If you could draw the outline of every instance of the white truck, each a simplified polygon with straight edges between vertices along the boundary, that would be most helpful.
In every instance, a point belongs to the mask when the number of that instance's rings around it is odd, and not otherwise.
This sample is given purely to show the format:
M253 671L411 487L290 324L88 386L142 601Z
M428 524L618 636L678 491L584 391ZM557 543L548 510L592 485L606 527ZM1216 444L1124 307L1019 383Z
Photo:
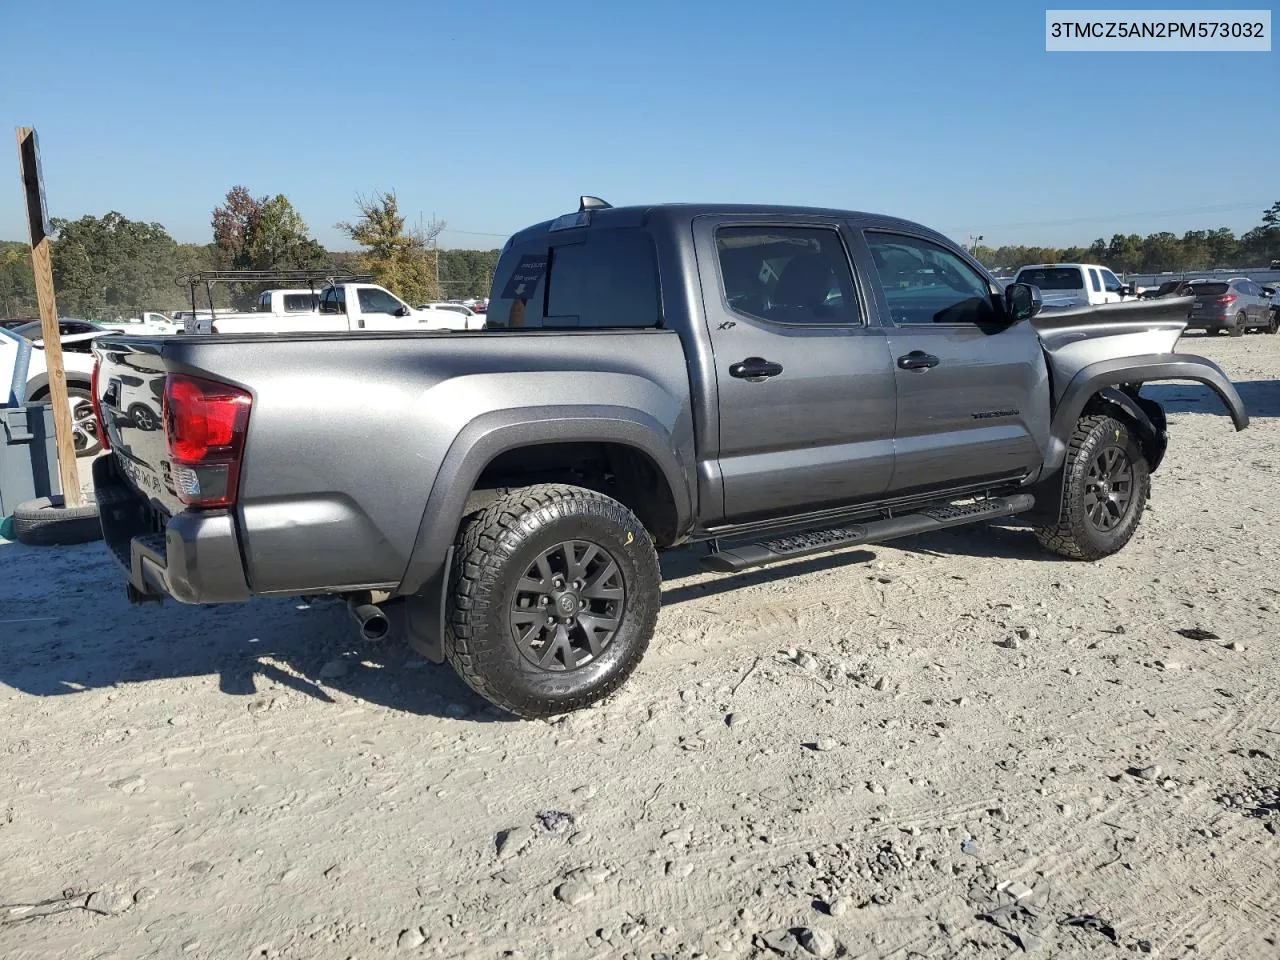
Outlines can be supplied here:
M1135 285L1124 283L1109 269L1100 265L1075 263L1025 265L1018 270L1013 282L1032 284L1040 289L1045 307L1063 307L1079 305L1093 305L1137 299L1137 291Z
M251 312L217 313L198 312L184 318L184 333L252 333L347 332L355 330L483 329L485 319L432 305L415 309L384 288L371 282L333 282L316 291L309 289L271 289L259 295L257 309Z

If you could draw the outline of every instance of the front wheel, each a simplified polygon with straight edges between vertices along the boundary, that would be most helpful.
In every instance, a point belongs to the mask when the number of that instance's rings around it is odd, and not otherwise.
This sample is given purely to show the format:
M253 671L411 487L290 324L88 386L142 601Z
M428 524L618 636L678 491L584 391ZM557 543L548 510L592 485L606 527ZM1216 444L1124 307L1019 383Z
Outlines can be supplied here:
M1081 417L1071 439L1064 468L1064 486L1059 518L1056 524L1036 528L1036 535L1044 547L1059 555L1073 559L1097 560L1121 550L1133 536L1145 508L1149 493L1150 473L1148 463L1139 443L1125 423L1104 414Z
M1272 310L1268 323L1265 329L1267 334L1274 335L1280 332L1280 311Z
M598 492L572 486L547 484L515 490L465 522L459 534L451 580L445 643L446 656L468 686L500 708L525 717L544 717L580 709L601 700L619 688L636 668L652 637L660 604L661 575L652 539L634 514L622 504Z

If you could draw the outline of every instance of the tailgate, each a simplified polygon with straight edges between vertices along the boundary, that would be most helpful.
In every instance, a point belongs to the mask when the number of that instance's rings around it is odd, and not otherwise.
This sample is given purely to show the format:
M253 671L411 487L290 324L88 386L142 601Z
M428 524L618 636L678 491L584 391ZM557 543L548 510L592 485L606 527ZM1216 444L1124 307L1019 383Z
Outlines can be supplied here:
M163 401L166 371L159 344L143 340L120 340L110 338L98 341L94 350L99 362L97 389L106 433L120 472L134 488L171 515L184 509L172 485L163 420Z

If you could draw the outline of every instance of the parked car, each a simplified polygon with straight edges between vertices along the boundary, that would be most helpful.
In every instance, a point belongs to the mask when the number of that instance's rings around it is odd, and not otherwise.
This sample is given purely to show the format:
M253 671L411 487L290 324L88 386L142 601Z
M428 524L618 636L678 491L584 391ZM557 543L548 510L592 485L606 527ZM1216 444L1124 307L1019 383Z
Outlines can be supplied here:
M108 332L97 325L84 320L62 319L59 323L63 365L71 411L73 442L77 457L95 455L101 451L101 442L92 404L93 342ZM28 365L25 397L27 402L35 403L48 402L50 398L49 378L41 322L36 320L14 327L13 332L31 341L33 346Z
M1225 280L1196 280L1189 285L1194 299L1191 308L1188 328L1202 329L1211 334L1227 331L1231 336L1241 336L1250 329L1260 328L1274 334L1277 329L1270 295L1260 285L1245 277L1236 277Z
M1097 560L1123 548L1137 528L1167 443L1164 411L1138 391L1143 382L1166 379L1203 381L1222 399L1237 430L1249 424L1240 396L1220 368L1203 357L1173 352L1186 321L1176 300L1059 310L1037 328L1038 291L1019 282L1000 292L982 266L948 238L909 221L836 210L696 204L614 209L586 197L577 212L519 231L505 246L495 274L488 333L315 336L113 337L98 342L97 396L112 454L94 463L104 537L125 568L130 599L214 603L294 593L345 597L363 638L386 637L395 597L410 641L427 658L449 661L476 692L515 714L541 717L587 706L617 689L636 668L653 634L662 592L656 550L703 540L708 569L728 572L1013 514L1026 518L1048 550L1075 560ZM137 430L121 408L124 377L143 380L135 392L164 429Z
M485 318L483 314L477 312L469 306L459 301L438 301L420 305L418 309L423 311L436 310L448 310L466 317L466 325L464 329L483 329L485 325Z
M1032 284L1041 290L1045 307L1062 307L1086 304L1097 304L1119 302L1137 297L1136 286L1121 282L1110 269L1099 265L1062 263L1032 265L1021 267L1014 278L1014 282Z

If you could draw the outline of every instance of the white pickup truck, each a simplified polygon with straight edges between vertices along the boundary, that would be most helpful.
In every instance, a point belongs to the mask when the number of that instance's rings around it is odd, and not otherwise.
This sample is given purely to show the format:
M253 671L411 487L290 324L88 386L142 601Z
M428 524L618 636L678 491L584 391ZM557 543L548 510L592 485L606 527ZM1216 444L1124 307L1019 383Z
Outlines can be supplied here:
M1082 305L1093 305L1137 299L1137 291L1135 285L1122 283L1110 269L1096 264L1057 263L1022 266L1014 278L1014 282L1032 284L1040 289L1045 307L1062 307Z
M326 285L318 293L308 289L274 289L261 293L256 311L185 317L184 333L256 333L347 332L355 330L398 330L483 329L484 317L469 317L456 311L435 307L413 308L381 286L364 282L345 282Z

